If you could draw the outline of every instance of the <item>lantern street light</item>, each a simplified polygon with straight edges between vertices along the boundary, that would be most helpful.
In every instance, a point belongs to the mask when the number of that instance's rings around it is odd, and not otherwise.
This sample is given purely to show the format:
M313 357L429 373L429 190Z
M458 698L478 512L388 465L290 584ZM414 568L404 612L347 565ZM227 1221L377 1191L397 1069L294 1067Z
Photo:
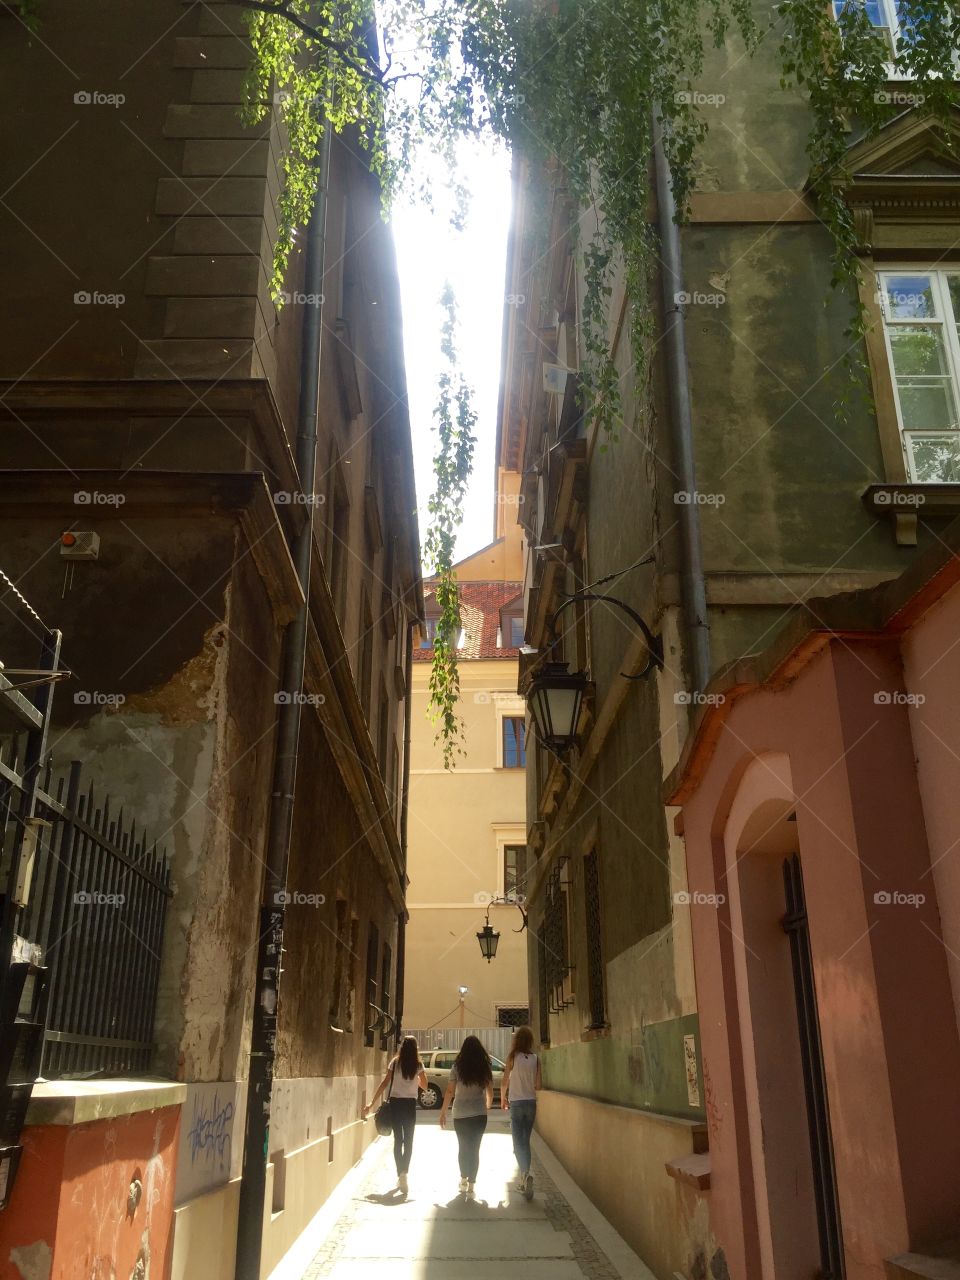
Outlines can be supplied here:
M500 933L491 927L488 918L483 929L476 934L479 942L482 954L489 964L495 956L500 937Z
M569 673L567 662L546 662L531 681L527 691L527 701L536 729L538 741L556 754L568 749L576 735L583 698L588 682L585 672Z
M503 897L493 897L488 903L484 928L476 934L481 949L481 953L488 963L495 957L501 934L491 926L489 917L490 905L516 905L521 912L522 920L521 928L513 932L521 933L527 928L528 918L523 906L525 899L521 895L509 894Z
M558 645L557 623L562 611L574 604L583 601L601 601L615 606L628 615L640 628L647 646L648 656L643 669L635 675L620 674L627 679L641 679L663 666L663 643L660 637L654 636L644 619L629 605L614 597L586 592L570 595L555 611L548 622L548 632L552 638L546 653L548 658L536 670L527 687L526 698L537 733L538 741L555 754L563 754L571 747L575 739L584 695L589 682L585 672L569 673L568 663L549 660L549 655Z

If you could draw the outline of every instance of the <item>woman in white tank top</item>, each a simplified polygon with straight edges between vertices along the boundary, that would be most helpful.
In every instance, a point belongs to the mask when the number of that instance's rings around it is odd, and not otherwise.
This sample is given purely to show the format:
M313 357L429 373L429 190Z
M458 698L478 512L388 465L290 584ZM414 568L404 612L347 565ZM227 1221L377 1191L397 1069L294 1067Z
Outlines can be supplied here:
M363 1119L373 1109L384 1090L389 1088L390 1109L394 1140L394 1156L398 1178L397 1189L405 1196L408 1189L408 1177L416 1120L416 1112L419 1089L427 1089L427 1080L420 1058L416 1039L412 1036L405 1036L397 1054L388 1065L385 1075L370 1103L361 1110Z
M501 1104L503 1109L509 1108L514 1151L519 1169L519 1189L529 1201L533 1195L532 1156L530 1142L536 1115L536 1093L542 1086L539 1057L533 1053L533 1033L529 1026L517 1028L507 1060L501 1091Z

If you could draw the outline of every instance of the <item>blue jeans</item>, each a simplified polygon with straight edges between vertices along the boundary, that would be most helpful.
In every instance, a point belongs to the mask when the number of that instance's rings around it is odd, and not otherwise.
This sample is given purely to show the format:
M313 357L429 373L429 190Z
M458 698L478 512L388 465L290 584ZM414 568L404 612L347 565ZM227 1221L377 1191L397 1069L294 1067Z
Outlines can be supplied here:
M519 1100L510 1102L509 1106L514 1153L522 1176L529 1174L532 1159L531 1148L531 1136L534 1126L537 1105L535 1100Z

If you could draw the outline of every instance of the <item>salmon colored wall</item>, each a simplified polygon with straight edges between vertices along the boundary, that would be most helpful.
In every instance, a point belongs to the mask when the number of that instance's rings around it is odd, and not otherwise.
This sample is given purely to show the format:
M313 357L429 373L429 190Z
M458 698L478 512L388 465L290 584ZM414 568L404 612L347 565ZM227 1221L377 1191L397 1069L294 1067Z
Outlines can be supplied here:
M876 900L877 893L916 894L931 877L906 704L876 701L876 695L904 688L896 645L836 644L816 658L787 689L752 693L732 707L702 781L683 811L690 894L724 894L724 904L691 906L711 1155L711 1222L736 1277L771 1277L770 1232L749 1223L758 1202L755 1166L788 1165L792 1154L775 1143L758 1150L750 1112L762 1123L739 882L750 865L740 858L750 813L783 796L783 770L757 768L757 758L775 752L788 759L798 817L795 826L804 872L849 1280L881 1280L884 1258L921 1245L953 1225L951 1201L960 1176L960 1105L942 1085L948 1072L960 1072L960 1044L954 1020L942 1018L952 1000L934 895L918 906L898 906ZM756 1219L768 1218L762 1196Z
M170 1107L74 1126L27 1126L22 1135L24 1150L10 1203L0 1214L0 1280L128 1280L142 1258L149 1280L167 1280L169 1262L180 1107ZM139 1203L131 1213L127 1200L135 1178L143 1185Z
M930 877L936 890L958 1022L960 1026L960 805L956 804L960 781L960 649L960 591L956 589L923 617L907 636L902 650L907 691L915 698L908 706L918 766L919 779L932 867Z

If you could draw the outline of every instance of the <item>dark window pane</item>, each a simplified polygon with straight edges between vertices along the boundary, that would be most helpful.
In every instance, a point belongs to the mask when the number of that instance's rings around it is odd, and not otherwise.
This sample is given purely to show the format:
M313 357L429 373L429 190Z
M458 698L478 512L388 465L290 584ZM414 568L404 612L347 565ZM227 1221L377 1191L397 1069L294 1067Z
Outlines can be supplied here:
M525 766L525 723L523 717L503 717L503 764L505 768L521 768Z

